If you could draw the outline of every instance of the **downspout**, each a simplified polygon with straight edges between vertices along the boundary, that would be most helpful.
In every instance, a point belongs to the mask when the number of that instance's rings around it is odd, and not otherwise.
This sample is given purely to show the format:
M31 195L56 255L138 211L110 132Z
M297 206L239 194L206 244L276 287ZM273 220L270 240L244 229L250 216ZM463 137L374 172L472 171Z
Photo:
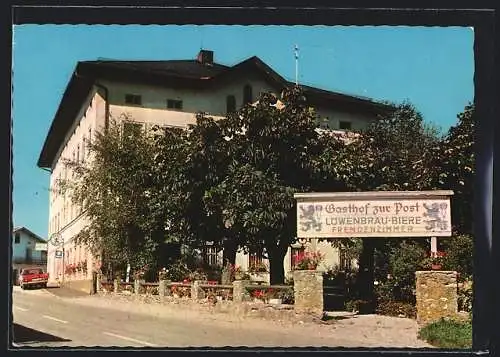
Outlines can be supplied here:
M109 126L109 102L108 98L109 94L108 88L103 85L96 82L93 84L104 91L105 109L105 131L107 131Z

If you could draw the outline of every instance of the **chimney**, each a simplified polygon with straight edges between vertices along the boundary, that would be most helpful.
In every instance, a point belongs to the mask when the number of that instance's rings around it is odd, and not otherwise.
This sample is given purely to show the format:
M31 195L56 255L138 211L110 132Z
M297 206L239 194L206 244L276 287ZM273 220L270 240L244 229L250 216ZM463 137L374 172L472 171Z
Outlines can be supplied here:
M197 61L202 64L207 65L213 65L213 51L207 50L200 50L200 51L197 57Z

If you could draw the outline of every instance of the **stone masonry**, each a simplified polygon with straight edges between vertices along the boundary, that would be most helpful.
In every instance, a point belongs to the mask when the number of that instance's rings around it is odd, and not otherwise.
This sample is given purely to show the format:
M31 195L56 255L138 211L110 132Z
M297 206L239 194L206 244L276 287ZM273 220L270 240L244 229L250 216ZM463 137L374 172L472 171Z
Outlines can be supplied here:
M250 281L248 280L236 280L234 281L233 282L233 301L238 303L242 302L247 301L251 298L246 288L250 283Z
M294 308L297 313L306 313L318 316L322 316L323 312L323 277L321 271L311 270L296 270L293 275L294 279Z
M456 318L458 313L457 292L457 272L453 271L416 271L416 296L417 318L417 323L422 326L439 320L442 318Z

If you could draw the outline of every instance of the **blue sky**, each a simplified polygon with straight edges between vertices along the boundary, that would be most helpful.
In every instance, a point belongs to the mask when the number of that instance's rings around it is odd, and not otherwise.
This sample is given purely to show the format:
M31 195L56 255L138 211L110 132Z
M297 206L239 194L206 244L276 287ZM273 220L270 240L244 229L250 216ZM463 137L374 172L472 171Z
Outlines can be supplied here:
M397 102L408 100L414 104L427 120L446 130L456 122L456 116L473 97L474 60L473 55L473 30L469 28L337 26L198 26L23 25L13 27L13 122L14 178L13 206L14 225L25 226L43 237L47 237L49 200L48 195L49 173L35 166L43 143L68 81L77 62L84 60L94 60L99 57L115 59L146 60L193 59L201 47L213 50L216 62L231 66L255 54L288 80L295 80L294 44L299 46L299 79L301 83L341 92Z

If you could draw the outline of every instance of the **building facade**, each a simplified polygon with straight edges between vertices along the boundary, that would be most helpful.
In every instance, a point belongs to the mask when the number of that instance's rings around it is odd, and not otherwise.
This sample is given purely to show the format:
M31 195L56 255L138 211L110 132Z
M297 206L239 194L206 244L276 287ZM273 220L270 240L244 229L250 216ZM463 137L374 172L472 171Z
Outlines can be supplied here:
M12 233L12 276L13 282L17 282L18 275L21 269L31 267L42 267L44 270L47 266L47 250L43 246L48 242L25 227L15 227Z
M85 247L75 245L72 240L86 224L85 216L80 207L72 203L68 194L57 189L58 181L72 178L72 172L64 165L65 160L81 161L90 160L88 147L97 132L103 130L112 120L147 129L155 125L185 128L196 121L196 113L204 112L215 118L224 117L227 113L238 109L244 104L254 102L262 91L278 93L291 84L256 56L232 66L227 66L214 62L213 51L201 50L194 60L148 61L119 61L99 60L78 63L69 82L46 138L37 165L50 171L49 238L55 236L60 238L61 244L57 246L49 243L48 254L48 271L52 279L61 281L67 279L89 279L98 262ZM386 113L390 108L386 105L366 99L306 86L302 86L309 104L316 109L322 128L330 130L361 129L380 114ZM244 267L251 265L249 257L238 253L237 263ZM207 253L216 262L222 255L207 248ZM285 259L285 272L291 269L291 259L288 255ZM79 266L78 274L67 273L69 267ZM62 252L64 253L63 259L58 258Z

